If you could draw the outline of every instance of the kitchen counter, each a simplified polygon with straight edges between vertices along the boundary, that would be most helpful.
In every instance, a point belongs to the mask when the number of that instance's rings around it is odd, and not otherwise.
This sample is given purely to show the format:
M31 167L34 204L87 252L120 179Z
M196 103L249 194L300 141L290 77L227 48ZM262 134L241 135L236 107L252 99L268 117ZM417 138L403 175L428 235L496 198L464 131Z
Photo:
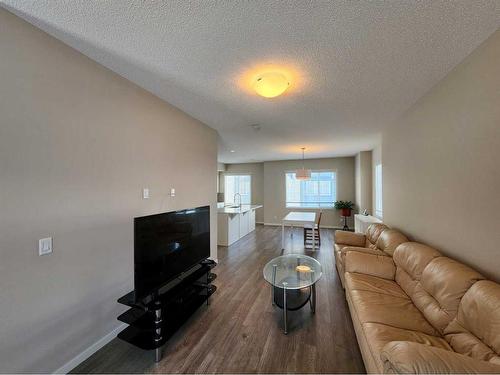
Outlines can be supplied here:
M221 207L217 209L218 225L218 233L217 242L219 246L228 246L237 241L241 238L255 230L255 210L264 207L261 205L247 205L249 204L238 207Z
M241 205L241 207L233 207L225 206L227 207L218 208L217 213L220 214L239 214L243 213L263 207L262 205L249 205L243 204L245 205Z

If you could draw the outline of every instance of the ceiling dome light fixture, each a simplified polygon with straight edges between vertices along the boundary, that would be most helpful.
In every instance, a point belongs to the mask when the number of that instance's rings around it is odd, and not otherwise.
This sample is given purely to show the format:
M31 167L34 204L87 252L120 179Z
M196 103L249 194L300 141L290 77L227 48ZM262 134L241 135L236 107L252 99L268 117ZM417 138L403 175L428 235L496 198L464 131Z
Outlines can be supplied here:
M304 162L304 155L305 147L302 147L302 168L296 170L295 176L297 180L309 180L311 177L311 170L307 169L305 169Z
M268 98L273 98L278 96L284 93L289 87L290 83L284 74L277 72L266 72L258 75L253 87L258 94L263 97Z

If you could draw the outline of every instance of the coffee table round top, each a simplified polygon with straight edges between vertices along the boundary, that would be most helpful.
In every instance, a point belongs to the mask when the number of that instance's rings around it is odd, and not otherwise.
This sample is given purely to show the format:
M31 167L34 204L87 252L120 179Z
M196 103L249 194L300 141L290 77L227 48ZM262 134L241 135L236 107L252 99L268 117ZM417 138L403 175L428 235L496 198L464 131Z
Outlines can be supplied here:
M322 277L322 266L316 259L302 254L287 254L273 259L265 265L263 272L265 280L274 286L285 289L300 289L308 287L316 283Z

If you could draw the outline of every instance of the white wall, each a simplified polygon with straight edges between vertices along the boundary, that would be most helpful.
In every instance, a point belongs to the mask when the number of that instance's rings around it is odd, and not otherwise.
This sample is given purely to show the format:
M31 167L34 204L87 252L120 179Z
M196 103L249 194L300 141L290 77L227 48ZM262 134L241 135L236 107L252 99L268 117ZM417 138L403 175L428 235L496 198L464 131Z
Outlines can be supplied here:
M361 213L366 209L371 214L373 213L372 204L372 151L362 151L355 155L355 186L356 190L355 201L357 211Z
M500 54L500 29L469 56L427 94L416 103L406 114L383 134L384 222L400 229L415 239L435 247L450 256L467 263L495 280L500 280Z
M115 300L133 288L133 217L153 213L209 204L212 209L211 223L212 257L216 258L216 132L4 10L0 9L0 335L0 372L53 372L119 325L116 317L125 310ZM54 239L53 255L39 257L37 253L38 239L50 236ZM143 187L151 188L151 199L143 200L140 193ZM171 186L176 188L176 198L166 197Z
M372 215L377 216L378 218L383 220L383 215L377 215L375 211L376 209L376 187L375 168L377 165L382 164L382 175L384 175L384 169L382 157L382 145L380 144L372 150L372 212L371 210ZM383 204L384 207L384 201Z

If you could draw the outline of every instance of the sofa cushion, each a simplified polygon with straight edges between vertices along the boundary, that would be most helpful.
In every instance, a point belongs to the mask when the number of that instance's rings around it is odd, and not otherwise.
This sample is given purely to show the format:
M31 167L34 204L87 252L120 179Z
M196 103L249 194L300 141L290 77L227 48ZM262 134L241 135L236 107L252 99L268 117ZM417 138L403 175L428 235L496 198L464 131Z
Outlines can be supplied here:
M355 273L346 273L345 278L346 288L349 290L362 290L369 291L382 294L386 294L391 296L403 298L408 298L408 297L395 281L390 280L377 277L365 274Z
M381 233L388 228L386 225L379 223L375 223L370 225L367 229L365 234L366 238L366 240L365 247L374 249L378 248L376 246L377 241L380 236Z
M407 242L399 245L393 255L393 259L397 267L401 267L413 280L420 280L424 268L436 257L441 256L440 252L433 248L423 244L415 242Z
M383 255L370 254L356 251L349 251L345 253L344 272L350 272L370 275L391 280L394 280L396 268L391 257Z
M346 246L342 248L341 251L342 256L345 256L345 253L348 251L356 251L364 253L379 255L386 256L386 254L380 250L376 249L369 248L363 247L358 247Z
M335 253L335 259L337 268L343 287L345 283L344 277L345 267L345 254L349 251L355 251L363 253L375 254L379 255L383 255L384 253L378 250L374 249L367 248L361 247L354 247L341 244L342 248L336 248Z
M339 257L337 261L342 263L342 268L346 268L344 267L345 261L345 256L348 251L355 251L359 252L364 253L379 255L384 255L384 253L379 250L375 249L367 248L363 247L359 247L345 246L340 251Z
M396 281L406 293L431 324L442 334L445 328L456 315L460 300L466 291L478 280L483 278L480 274L465 265L443 256L436 250L428 246L413 242L400 244L392 257L396 265Z
M371 291L361 290L352 290L346 289L358 319L362 323L380 323L394 327L422 332L431 335L438 335L438 332L427 322L422 314L408 297L403 298Z
M500 285L491 281L484 280L476 283L467 291L461 300L456 317L455 317L445 330L445 338L456 352L478 359L491 362L500 365Z
M432 260L423 271L420 284L412 298L415 304L424 315L429 322L442 333L446 327L457 314L459 303L463 296L471 286L479 280L485 279L484 277L476 271L465 265L447 257L439 257Z
M383 364L380 355L386 344L393 341L406 341L419 343L447 350L452 350L448 343L443 338L430 335L416 331L403 329L377 323L363 323L362 326L363 331L368 343L368 345L373 357L379 368L383 369Z
M391 256L392 256L396 248L401 244L409 241L407 237L400 232L394 229L385 229L380 235L376 243L376 247Z
M387 373L408 374L472 374L489 373L496 374L500 373L500 366L488 362L475 359L453 351L446 350L436 347L408 341L392 341L385 346L380 356L383 363L383 372Z

